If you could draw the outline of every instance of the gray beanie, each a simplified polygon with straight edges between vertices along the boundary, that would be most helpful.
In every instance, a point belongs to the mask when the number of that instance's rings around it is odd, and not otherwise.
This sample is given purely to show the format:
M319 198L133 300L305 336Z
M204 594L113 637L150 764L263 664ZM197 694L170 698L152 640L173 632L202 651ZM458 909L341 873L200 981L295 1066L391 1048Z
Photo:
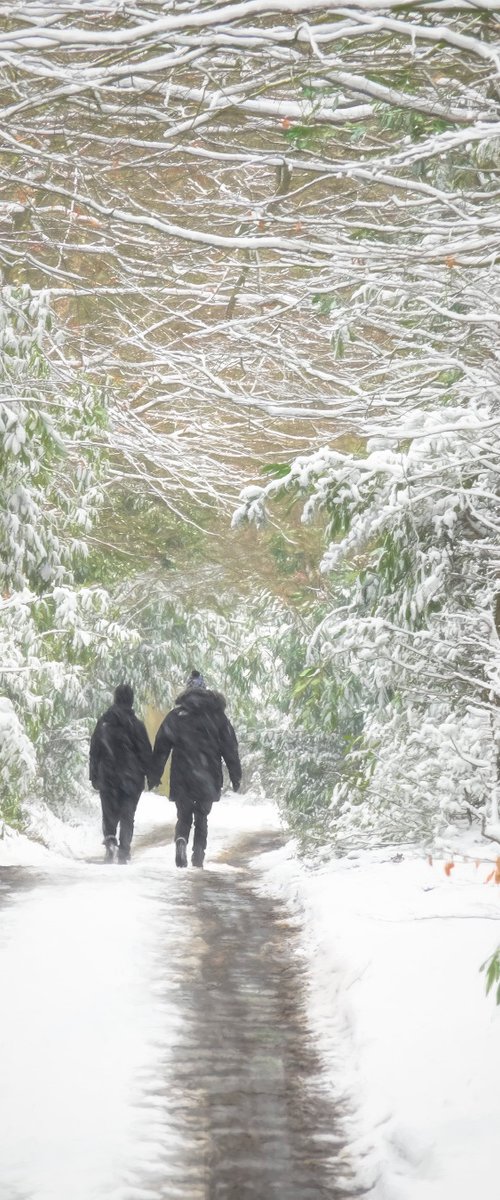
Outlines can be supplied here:
M195 689L193 688L205 689L206 685L205 680L203 676L200 672L196 670L192 670L187 681L186 686L187 689Z

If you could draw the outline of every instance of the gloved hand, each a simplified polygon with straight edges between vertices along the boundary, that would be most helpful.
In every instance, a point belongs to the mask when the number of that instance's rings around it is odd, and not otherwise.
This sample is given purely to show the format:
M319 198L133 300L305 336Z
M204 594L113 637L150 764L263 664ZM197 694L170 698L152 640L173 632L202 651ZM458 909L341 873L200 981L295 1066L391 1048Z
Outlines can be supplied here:
M240 783L234 783L232 784L233 790L234 792L238 792L240 788Z

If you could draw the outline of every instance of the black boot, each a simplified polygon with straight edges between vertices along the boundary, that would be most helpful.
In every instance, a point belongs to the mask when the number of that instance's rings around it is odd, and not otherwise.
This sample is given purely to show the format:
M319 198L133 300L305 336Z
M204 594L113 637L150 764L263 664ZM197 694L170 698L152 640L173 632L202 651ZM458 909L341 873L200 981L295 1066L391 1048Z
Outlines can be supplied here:
M116 861L115 854L116 856L117 843L116 838L112 837L107 837L104 842L105 848L105 863L113 863Z
M117 861L121 864L125 864L129 862L130 858L130 852L121 846L119 846L118 851L118 856Z
M185 868L188 866L187 857L187 846L186 839L182 838L177 838L176 842L175 863L178 868Z
M203 870L204 860L204 849L198 845L194 845L191 860L192 866Z

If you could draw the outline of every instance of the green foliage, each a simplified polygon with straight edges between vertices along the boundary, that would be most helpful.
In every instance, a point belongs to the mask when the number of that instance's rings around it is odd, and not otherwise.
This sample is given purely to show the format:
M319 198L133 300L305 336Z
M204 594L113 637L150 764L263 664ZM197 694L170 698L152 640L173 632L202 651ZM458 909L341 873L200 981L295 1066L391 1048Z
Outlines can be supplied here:
M485 986L487 996L494 987L495 989L495 1000L497 1005L500 1005L500 947L498 947L488 959L480 966L480 971L486 973Z
M338 300L336 296L326 293L317 293L312 296L311 301L319 314L323 316L328 316L334 307L335 308L338 304Z
M307 692L309 695L321 687L322 679L322 672L318 666L304 668L300 673L292 688L292 697L295 700Z
M281 534L277 533L272 535L269 540L268 547L272 560L280 574L289 577L305 571L307 563L305 551L299 549Z
M307 99L313 102L316 100L322 100L326 96L330 97L338 93L329 85L307 84L302 84L300 90L302 95Z
M312 124L296 123L284 132L284 139L296 150L318 150L326 141L330 141L333 136L332 129L328 126L319 124Z
M463 368L459 367L454 367L443 370L439 373L437 378L439 383L448 388L457 383L463 378L464 374Z
M261 473L273 478L279 479L287 477L290 473L291 468L289 463L274 463L270 464L267 464L261 467Z
M8 791L4 797L0 797L0 811L1 819L9 828L20 831L23 827L23 813L21 801L12 793L12 781L10 781ZM0 830L0 838L1 836L1 828Z
M438 133L450 128L451 123L441 118L432 117L409 108L401 108L394 105L381 102L377 102L373 105L379 121L380 130L409 135L414 142L432 133Z
M153 568L162 576L202 561L204 553L204 532L198 523L180 518L156 498L141 492L132 491L121 483L117 483L107 495L97 515L90 540L88 556L79 566L75 574L76 582L83 584L94 583L113 589L128 579L134 578L138 570L148 572ZM202 516L208 521L205 511Z

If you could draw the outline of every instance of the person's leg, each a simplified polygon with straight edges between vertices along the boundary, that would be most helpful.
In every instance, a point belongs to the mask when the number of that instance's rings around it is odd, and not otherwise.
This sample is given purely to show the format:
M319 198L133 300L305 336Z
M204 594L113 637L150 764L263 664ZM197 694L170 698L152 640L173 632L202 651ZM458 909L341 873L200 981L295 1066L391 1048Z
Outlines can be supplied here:
M175 830L175 841L182 837L187 843L189 839L193 817L193 807L191 803L183 799L176 801L177 819Z
M176 849L175 862L178 867L187 867L187 845L189 838L193 817L193 806L187 799L176 800L177 817L177 821L175 829L175 841Z
M116 832L120 813L119 800L116 789L110 785L101 789L100 793L102 812L102 822L103 838L106 849L106 861L114 861L114 851L117 845Z
M121 796L120 819L120 831L118 857L119 862L124 863L128 862L130 858L130 851L134 828L134 818L140 794L122 791Z
M208 816L212 807L212 800L204 799L199 799L195 802L194 811L194 829L193 848L191 861L193 866L202 868L203 866L207 842L208 828Z

